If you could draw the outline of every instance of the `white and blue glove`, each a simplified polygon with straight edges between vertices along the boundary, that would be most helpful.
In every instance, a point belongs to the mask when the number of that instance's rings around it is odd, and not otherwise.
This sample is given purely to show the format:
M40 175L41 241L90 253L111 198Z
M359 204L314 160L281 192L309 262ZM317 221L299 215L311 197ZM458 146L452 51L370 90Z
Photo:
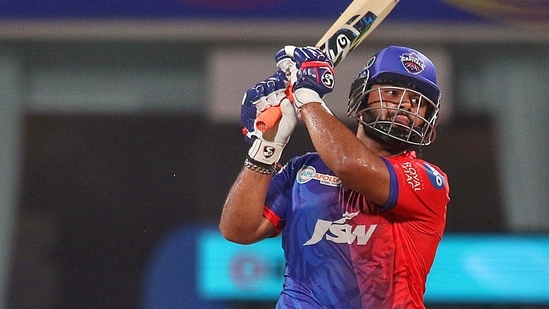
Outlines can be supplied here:
M281 156L282 152L295 128L297 121L297 117L295 111L290 102L286 97L285 91L288 84L288 80L285 72L279 69L274 75L257 84L246 92L243 99L241 109L241 118L242 132L245 137L245 141L252 144L248 154L249 159L259 163L271 166L277 163ZM282 116L279 122L272 128L266 132L261 132L256 126L256 120L260 113L272 106L280 106L282 112Z
M275 59L278 65L287 62L289 58L295 65L296 69L294 75L290 79L292 86L293 97L294 103L297 109L301 108L305 104L313 102L324 103L322 99L325 95L332 92L335 85L333 63L322 50L314 47L304 47L286 46L276 54Z

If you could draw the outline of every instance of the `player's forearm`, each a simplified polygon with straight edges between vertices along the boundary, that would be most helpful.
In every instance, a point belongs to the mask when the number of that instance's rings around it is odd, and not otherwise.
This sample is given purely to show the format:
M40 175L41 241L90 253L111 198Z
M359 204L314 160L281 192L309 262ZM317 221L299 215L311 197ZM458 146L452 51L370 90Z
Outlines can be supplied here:
M301 110L302 117L307 127L310 137L317 152L326 164L340 179L345 185L364 195L376 203L384 204L388 198L389 190L389 175L385 164L381 158L364 144L361 140L330 112L324 105L312 103L304 106Z
M219 228L224 237L231 241L244 244L252 243L269 236L270 230L263 215L263 208L265 204L266 195L272 176L259 173L244 168L231 188L223 208Z

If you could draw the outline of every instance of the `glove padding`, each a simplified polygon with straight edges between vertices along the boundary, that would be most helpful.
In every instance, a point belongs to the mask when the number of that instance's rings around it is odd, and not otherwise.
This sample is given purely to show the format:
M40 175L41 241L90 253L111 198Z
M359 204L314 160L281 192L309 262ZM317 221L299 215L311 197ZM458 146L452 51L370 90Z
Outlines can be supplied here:
M249 157L256 161L269 165L275 164L280 158L283 149L288 142L297 122L297 117L295 111L290 102L286 97L285 91L288 84L286 73L279 69L274 75L259 83L247 91L243 98L241 110L241 122L246 143L253 143L248 153ZM280 105L282 116L278 123L267 132L262 132L256 128L256 120L260 113L270 107Z
M304 47L286 46L276 54L275 59L279 64L289 58L294 62L297 69L296 76L291 78L294 103L298 109L305 104L313 102L318 102L323 103L322 98L328 93L332 92L335 85L333 63L322 50L314 47Z
M285 98L280 104L282 116L275 126L266 132L262 133L261 137L256 138L253 142L248 154L248 156L256 161L269 165L276 164L280 158L283 150L290 138L295 128L297 121L296 112L289 99Z
M261 137L262 132L256 128L256 121L259 114L271 106L277 106L286 95L284 94L287 84L286 74L279 69L274 75L258 83L247 91L243 97L241 109L241 124L246 143L252 143L256 138Z

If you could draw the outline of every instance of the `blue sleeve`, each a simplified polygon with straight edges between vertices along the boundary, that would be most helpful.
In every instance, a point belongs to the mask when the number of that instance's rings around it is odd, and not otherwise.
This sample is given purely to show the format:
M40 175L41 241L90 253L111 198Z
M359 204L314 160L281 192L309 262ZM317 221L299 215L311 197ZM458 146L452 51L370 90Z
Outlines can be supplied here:
M294 166L294 158L283 167L280 173L276 174L273 178L269 187L265 202L266 206L272 211L284 222L288 212L288 208L292 206L291 197L292 185L295 178Z
M398 196L398 183L396 173L393 166L392 165L387 159L382 157L383 160L386 165L387 168L390 175L390 186L389 197L386 204L381 206L380 210L389 210L393 209L396 205L397 200Z

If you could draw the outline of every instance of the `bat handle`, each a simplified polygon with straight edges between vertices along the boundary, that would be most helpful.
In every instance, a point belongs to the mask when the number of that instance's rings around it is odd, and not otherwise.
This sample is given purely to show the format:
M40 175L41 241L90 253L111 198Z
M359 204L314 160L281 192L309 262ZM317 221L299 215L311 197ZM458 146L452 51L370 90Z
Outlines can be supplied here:
M265 132L275 126L282 116L282 112L280 106L273 106L260 113L256 121L256 128L262 132Z

